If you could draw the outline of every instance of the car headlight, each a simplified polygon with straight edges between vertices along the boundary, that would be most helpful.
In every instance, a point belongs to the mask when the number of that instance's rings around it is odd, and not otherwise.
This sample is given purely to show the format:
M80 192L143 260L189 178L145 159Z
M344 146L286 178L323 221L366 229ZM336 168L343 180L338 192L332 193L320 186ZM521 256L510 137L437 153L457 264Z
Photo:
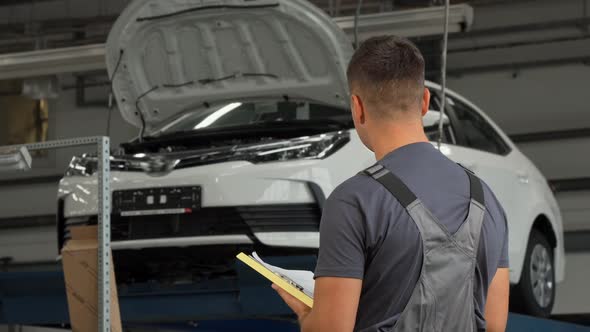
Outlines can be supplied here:
M110 157L111 170L118 171L133 171L144 172L156 176L164 175L175 169L232 161L248 161L254 163L258 163L305 159L322 159L331 155L350 141L350 134L347 130L317 135L248 145L238 145L234 147L222 147L163 154L150 154L140 153L133 155ZM98 166L98 161L95 155L84 155L72 159L65 173L66 176L90 176L96 173Z
M65 172L65 177L74 176L90 176L96 173L98 169L98 160L96 156L97 155L85 154L81 156L74 156L70 162ZM110 164L111 170L141 170L139 161L128 161L124 160L111 156L110 157Z
M322 159L327 157L339 149L350 141L350 135L348 131L342 131L318 135L302 137L283 141L255 145L237 149L236 154L238 156L244 154L244 159L254 163L258 163L302 159Z
M128 157L120 157L110 156L110 165L111 171L124 171L145 172L155 176L165 175L174 169L180 160L176 159L171 159L161 156L149 156L142 153L142 156L136 155ZM85 155L73 157L65 173L65 177L76 176L90 176L96 173L98 169L98 160L95 155Z

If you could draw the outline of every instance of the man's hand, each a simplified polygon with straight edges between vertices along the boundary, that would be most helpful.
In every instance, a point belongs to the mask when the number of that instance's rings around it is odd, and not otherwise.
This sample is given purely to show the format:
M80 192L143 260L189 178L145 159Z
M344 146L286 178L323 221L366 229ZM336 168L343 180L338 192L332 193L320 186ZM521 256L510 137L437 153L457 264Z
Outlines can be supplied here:
M284 301L298 317L300 324L304 321L311 311L311 308L306 305L290 294L281 288L274 284L273 283L272 287L281 297Z
M355 325L358 306L362 285L362 280L350 278L322 277L318 277L315 282L314 305L313 309L308 307L304 304L286 292L275 285L273 287L298 317L302 332L352 332Z

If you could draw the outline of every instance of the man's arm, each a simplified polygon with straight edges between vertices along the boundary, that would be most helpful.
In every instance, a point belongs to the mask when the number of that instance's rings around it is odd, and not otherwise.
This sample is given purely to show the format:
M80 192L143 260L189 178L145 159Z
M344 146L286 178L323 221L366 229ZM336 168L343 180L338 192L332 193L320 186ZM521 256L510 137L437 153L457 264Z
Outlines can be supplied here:
M488 332L505 332L508 316L509 296L509 268L498 268L494 277L489 287L485 309L485 316Z
M316 279L315 285L314 302L314 307L311 309L301 302L283 290L273 285L273 287L279 294L291 309L297 314L301 328L301 332L352 332L354 328L355 324L362 284L362 280L350 278L324 277Z
M363 215L355 201L345 194L349 191L354 193L353 189L344 190L340 189L335 190L331 197L325 202L320 227L320 245L315 275L314 308L310 309L286 293L278 290L280 295L299 317L302 332L352 332L355 325L365 267L365 232ZM343 200L341 196L348 198Z

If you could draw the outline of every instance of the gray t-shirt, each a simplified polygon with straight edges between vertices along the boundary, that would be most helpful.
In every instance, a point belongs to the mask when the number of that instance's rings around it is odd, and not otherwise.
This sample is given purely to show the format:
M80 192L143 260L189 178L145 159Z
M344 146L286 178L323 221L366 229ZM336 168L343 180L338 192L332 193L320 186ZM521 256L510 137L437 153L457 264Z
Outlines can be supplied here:
M384 320L389 322L399 316L408 302L420 275L422 260L422 244L418 228L407 212L386 188L369 176L358 174L336 188L325 203L320 228L320 247L315 277L343 277L363 279L362 289L356 322L355 331L380 331L379 326ZM380 163L400 178L446 228L452 234L457 231L467 216L470 198L469 180L465 170L443 155L429 143L416 143L399 148L383 158ZM508 232L505 214L500 204L488 186L484 184L484 193L486 209L480 241L477 261L474 296L478 329L485 330L484 310L488 287L499 267L508 267Z

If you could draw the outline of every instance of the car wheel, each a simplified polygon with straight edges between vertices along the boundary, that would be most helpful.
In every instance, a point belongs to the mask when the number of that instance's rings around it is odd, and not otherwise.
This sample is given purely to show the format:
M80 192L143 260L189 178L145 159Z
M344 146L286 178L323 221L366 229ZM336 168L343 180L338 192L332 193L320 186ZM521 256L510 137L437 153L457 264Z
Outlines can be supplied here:
M540 231L533 229L530 235L520 282L513 289L510 298L510 303L511 310L520 313L540 317L548 317L551 313L555 298L556 289L553 250L546 237Z

